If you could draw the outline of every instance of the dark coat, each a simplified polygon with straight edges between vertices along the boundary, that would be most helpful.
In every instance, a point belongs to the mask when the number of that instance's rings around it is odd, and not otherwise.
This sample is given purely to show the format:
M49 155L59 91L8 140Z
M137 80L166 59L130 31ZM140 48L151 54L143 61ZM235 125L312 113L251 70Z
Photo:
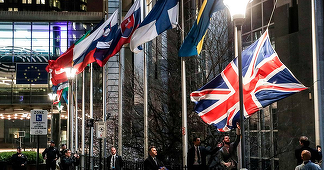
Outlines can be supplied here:
M51 163L55 160L53 159L57 159L58 158L60 154L58 149L55 147L50 147L46 148L42 154L42 155L44 159L46 154L47 160L46 158L46 163Z
M18 153L13 154L11 158L11 159L13 170L25 170L26 168L27 162L27 158L24 154L20 153L16 152ZM25 166L20 166L23 164Z
M236 152L237 152L237 147L240 141L240 135L236 135L236 138L234 142L230 143L230 145L228 149L228 151L224 145L218 152L218 158L222 166L223 165L224 167L224 163L232 162L234 164L232 169L237 169L237 166L238 160Z
M123 161L121 156L117 155L116 154L115 165L115 170L121 170L123 166ZM112 170L110 168L112 167L110 167L112 155L111 155L107 158L107 162L108 170Z
M151 156L149 156L144 162L144 170L157 170L161 168L159 167L164 167L164 166L163 162L156 158L157 164L155 162Z
M297 160L297 165L299 165L303 163L303 161L301 157L301 152L304 150L308 150L311 154L311 162L315 162L315 160L321 160L322 158L322 154L320 153L316 150L312 148L304 146L303 146L300 148L295 150L295 157Z
M72 170L76 168L73 168L79 164L79 159L73 156L67 157L68 156L63 156L61 157L60 168L62 170Z
M206 156L210 154L212 154L212 152L201 146L199 146L199 150L201 157L201 165L206 169L207 169L206 162ZM195 153L195 148L194 146L188 150L187 159L188 164L188 168L189 170L192 169L194 163Z

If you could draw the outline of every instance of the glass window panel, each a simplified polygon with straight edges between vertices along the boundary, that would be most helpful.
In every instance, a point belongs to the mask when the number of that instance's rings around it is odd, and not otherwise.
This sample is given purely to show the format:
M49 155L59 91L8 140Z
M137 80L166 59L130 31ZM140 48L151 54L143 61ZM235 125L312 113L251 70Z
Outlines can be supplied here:
M17 47L28 47L30 50L31 43L31 39L29 38L15 38L14 41L14 46Z
M50 36L48 31L44 30L33 30L32 35L33 39L49 39L49 35Z
M250 160L251 161L250 168L250 169L255 170L259 169L259 162L260 160L259 159L255 159L251 158Z
M262 16L261 5L257 5L253 7L252 10L252 29L257 29L261 27L262 25Z
M4 0L0 0L0 3L4 3Z
M258 154L259 143L258 145L258 133L256 132L250 132L250 139L249 137L250 143L250 151L251 157L256 157L260 156Z
M27 2L27 0L22 0L22 4L26 4Z
M260 3L261 0L253 0L252 3L252 5L254 5L258 3Z
M250 130L257 130L258 128L258 124L259 120L258 115L259 113L258 112L254 114L249 118L250 122L250 127L249 125Z
M246 18L242 27L242 32L245 33L251 31L251 8L249 9L247 9L246 14Z
M31 34L30 30L15 30L14 35L15 40L17 38L30 39L31 38Z
M0 38L1 43L0 47L3 46L13 46L13 43L11 42L13 42L11 38ZM1 34L1 30L0 32Z
M49 23L45 22L33 22L32 25L33 30L44 30L48 31L49 29Z
M274 140L273 144L274 150L274 154L275 158L279 158L279 153L277 153L281 151L278 150L278 142L276 141L280 140L278 138L278 132L276 131L274 131L273 134L274 137L273 142Z
M271 122L270 121L270 116L269 107L265 107L267 108L261 110L260 112L261 124L261 130L270 130L270 126Z
M263 9L267 9L268 10L263 10L263 16L264 24L268 24L269 22L273 7L274 7L273 0L268 0L264 2L263 5ZM273 21L273 16L272 18L272 23Z
M0 22L0 28L3 29L12 29L12 22Z
M269 159L263 159L262 162L262 170L271 170L271 163Z
M270 133L268 132L263 132L261 135L261 146L262 144L261 149L262 155L260 156L268 158L270 157L271 146Z

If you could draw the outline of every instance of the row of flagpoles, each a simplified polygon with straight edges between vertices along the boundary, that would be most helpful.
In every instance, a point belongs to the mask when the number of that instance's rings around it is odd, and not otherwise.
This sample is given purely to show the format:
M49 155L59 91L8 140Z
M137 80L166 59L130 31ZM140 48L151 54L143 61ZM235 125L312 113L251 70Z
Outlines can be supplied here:
M147 118L148 114L147 101L148 96L147 83L147 57L145 53L145 43L152 40L166 30L174 28L178 25L179 0L159 0L141 23L142 16L145 16L145 0L136 0L118 27L118 9L105 21L97 25L95 29L83 36L55 61L50 61L47 69L52 75L52 83L57 86L64 84L67 80L65 73L62 69L66 67L74 67L77 74L81 73L88 64L90 64L91 70L90 97L92 97L93 84L92 83L92 63L97 62L101 67L113 56L119 52L124 44L130 43L130 50L136 53L143 49L142 45L144 44L144 135L144 153L146 158L148 151L148 123ZM222 0L205 0L198 14L197 19L186 38L184 38L184 13L183 15L184 5L183 0L181 0L181 25L182 29L181 36L182 45L178 52L181 59L181 76L182 98L182 125L183 165L187 166L187 153L188 145L187 122L186 68L185 57L200 54L203 44L204 36L206 35L210 19L214 12L224 9L224 5ZM122 153L122 101L121 97L122 90L121 63L122 59L120 54L119 57L119 115L118 148L121 155ZM224 120L219 119L211 122L205 118L207 114L200 110L196 110L206 123L215 125L221 131L228 130L232 127L236 127L229 121L235 121L234 116L231 118L226 117L227 123L224 124ZM192 101L199 105L209 97L204 88L209 86L208 84L200 89L200 92L191 93ZM264 43L268 50L269 54L274 51L270 49L267 32L261 37L259 44ZM297 84L293 87L285 87L288 93L289 89L295 89L289 92L291 94L306 89L302 84ZM245 117L247 117L254 113L262 107L267 106L259 104L256 108L246 108L246 105L242 111L247 109ZM90 113L92 119L93 117L93 102L90 98ZM252 47L247 48L253 52L259 40L257 40ZM272 102L276 101L283 98L283 96L275 96ZM104 99L103 104L104 109L103 118L105 115L105 94L103 94ZM254 56L244 56L247 57L254 57L253 60L257 61L258 54ZM236 60L227 67L234 67ZM103 93L106 93L105 88L105 83L103 83ZM273 87L280 86L274 82ZM260 56L264 59L270 56ZM236 109L234 115L240 112ZM227 110L222 117L226 114L230 115ZM91 131L91 137L93 137L93 128ZM90 154L92 154L92 148L90 146ZM91 146L93 145L93 140L91 140ZM274 61L278 61L274 56ZM226 74L224 70L221 74ZM294 77L293 75L287 74L289 76ZM251 67L251 69L260 69ZM244 90L240 89L241 93ZM85 147L83 142L82 147Z

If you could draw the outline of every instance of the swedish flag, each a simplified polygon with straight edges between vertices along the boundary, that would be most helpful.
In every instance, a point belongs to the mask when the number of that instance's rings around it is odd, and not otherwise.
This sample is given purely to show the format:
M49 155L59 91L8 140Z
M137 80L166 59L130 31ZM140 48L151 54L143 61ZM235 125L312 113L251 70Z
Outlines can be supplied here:
M47 65L48 64L40 64L32 63L34 64L27 63L29 64L17 64L16 67L16 84L48 84L48 74L45 69Z
M200 10L199 11L197 19L191 29L180 48L179 53L178 55L181 57L185 57L192 56L200 54L201 50L202 50L203 42L205 36L210 22L210 19L213 13L217 11L221 10L225 7L223 3L223 0L204 0L204 1Z

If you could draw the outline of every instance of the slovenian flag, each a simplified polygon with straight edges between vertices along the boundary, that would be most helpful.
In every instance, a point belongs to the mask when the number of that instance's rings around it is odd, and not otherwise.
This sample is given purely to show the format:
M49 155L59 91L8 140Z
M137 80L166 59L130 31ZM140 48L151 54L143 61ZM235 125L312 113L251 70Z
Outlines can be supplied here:
M107 40L103 41L97 43L97 47L94 56L96 58L96 62L101 66L105 65L109 58L113 56L120 51L121 47L125 44L129 43L132 35L141 22L141 5L140 0L136 0L127 13L124 18L114 36L112 40L111 38L107 43Z

